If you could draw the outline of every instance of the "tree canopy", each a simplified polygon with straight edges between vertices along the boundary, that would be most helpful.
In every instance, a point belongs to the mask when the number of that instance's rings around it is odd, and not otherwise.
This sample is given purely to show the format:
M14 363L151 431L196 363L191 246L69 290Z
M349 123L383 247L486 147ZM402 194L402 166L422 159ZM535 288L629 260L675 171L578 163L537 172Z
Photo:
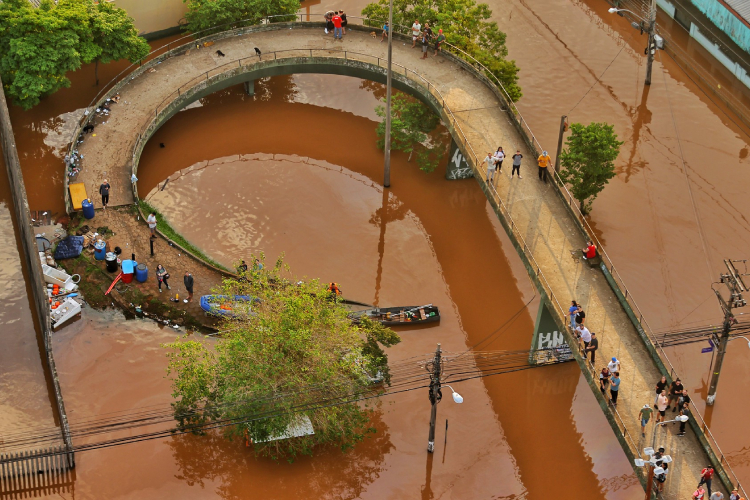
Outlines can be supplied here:
M275 17L275 21L295 19L295 15L300 7L300 0L182 0L187 4L188 10L186 14L187 30L196 32L248 19L247 25L256 24L266 16L292 15L290 19ZM220 31L227 28L216 28Z
M37 9L26 0L7 0L0 3L0 69L6 94L17 104L28 109L39 103L40 99L70 85L65 73L78 69L82 64L100 60L107 61L124 58L134 62L148 54L148 44L137 34L132 21L123 11L105 2L94 4L93 0L43 0Z
M477 4L475 0L394 0L393 21L395 25L410 27L416 18L423 26L427 21L436 35L438 29L442 29L448 43L457 47L474 57L499 79L513 101L520 100L522 93L518 81L518 68L513 60L507 60L506 34L500 30L495 22L489 21L492 13L488 5L483 3ZM388 8L389 0L380 0L369 4L362 10L362 14L378 26L382 26L384 21L388 19Z
M613 126L605 123L591 123L586 126L574 122L571 126L571 134L566 140L566 148L562 151L560 156L562 168L560 174L561 179L571 187L571 193L579 201L581 212L585 214L590 211L594 200L615 175L614 163L619 153L622 142L618 140Z
M436 168L446 151L445 142L432 134L440 122L440 118L426 105L422 101L402 93L394 93L392 97L391 122L391 149L409 153L409 162L415 151L417 154L417 162L420 169L426 172L431 172ZM377 125L377 145L380 149L384 149L385 135L385 106L379 105L375 110L378 115L384 119Z
M375 390L372 379L379 373L385 383L390 382L387 359L382 347L396 344L401 340L394 332L377 323L367 321L355 326L347 316L348 310L317 280L303 282L290 279L281 259L270 269L254 266L237 279L226 279L218 293L229 296L242 295L253 297L253 301L232 303L232 317L224 320L220 327L220 339L214 344L186 338L167 344L169 361L168 372L172 378L174 416L181 428L189 429L191 425L230 420L239 423L225 428L225 436L253 441L257 453L275 458L291 459L301 454L311 454L317 445L336 444L346 451L372 430L369 423L370 407L357 401L360 395ZM309 417L315 434L290 439L268 440L282 435L302 417Z

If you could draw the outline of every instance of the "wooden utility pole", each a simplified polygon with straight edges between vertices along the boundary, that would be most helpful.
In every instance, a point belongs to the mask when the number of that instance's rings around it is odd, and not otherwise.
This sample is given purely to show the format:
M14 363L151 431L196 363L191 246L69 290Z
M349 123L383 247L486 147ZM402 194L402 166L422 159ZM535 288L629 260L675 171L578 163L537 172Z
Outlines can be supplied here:
M746 267L746 261L733 261L725 259L724 261L728 270L728 274L721 274L719 283L725 284L731 293L728 300L724 299L718 290L714 290L725 316L721 335L718 339L717 344L717 349L716 362L713 369L706 403L709 405L713 405L715 401L718 382L727 346L730 339L730 333L732 325L737 322L732 312L733 308L745 306L746 302L742 294L748 290L742 279L743 274L739 273L734 265L735 262L744 262Z
M432 364L427 363L427 368L430 372L430 389L429 397L431 404L431 414L428 441L428 446L427 450L430 454L434 452L435 431L436 423L436 415L437 405L440 401L442 396L440 391L441 385L440 379L442 370L441 361L441 344L438 343Z
M388 37L387 57L386 108L386 125L384 143L384 188L390 187L390 170L391 148L391 111L392 89L392 46L393 24L393 0L389 0Z
M566 123L567 116L563 115L561 118L557 148L557 151L555 161L555 172L559 174L560 168L560 158L562 147L563 139L563 135L567 128L567 121Z

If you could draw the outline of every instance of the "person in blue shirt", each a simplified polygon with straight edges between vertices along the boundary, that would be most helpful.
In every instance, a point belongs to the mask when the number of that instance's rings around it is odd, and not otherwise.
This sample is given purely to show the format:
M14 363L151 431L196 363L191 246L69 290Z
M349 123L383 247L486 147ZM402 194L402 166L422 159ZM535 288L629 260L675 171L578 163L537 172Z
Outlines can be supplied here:
M572 301L572 305L569 309L570 323L571 328L575 330L576 326L575 318L576 314L578 311L579 307L576 301Z
M387 39L388 35L389 27L388 22L385 22L382 29L383 29L383 33L382 35L381 42L385 41Z
M613 376L610 381L610 392L613 405L616 406L617 404L617 400L619 392L620 381L619 372L614 372Z

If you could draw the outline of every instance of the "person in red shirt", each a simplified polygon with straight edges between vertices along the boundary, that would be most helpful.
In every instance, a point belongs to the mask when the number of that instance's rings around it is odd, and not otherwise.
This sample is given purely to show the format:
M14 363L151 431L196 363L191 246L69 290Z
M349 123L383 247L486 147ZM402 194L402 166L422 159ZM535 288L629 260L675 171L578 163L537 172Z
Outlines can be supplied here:
M596 257L596 246L590 241L587 242L587 247L582 250L584 259L591 259Z
M339 39L343 42L342 31L342 19L340 16L338 11L336 11L333 16L332 21L334 25L334 39Z

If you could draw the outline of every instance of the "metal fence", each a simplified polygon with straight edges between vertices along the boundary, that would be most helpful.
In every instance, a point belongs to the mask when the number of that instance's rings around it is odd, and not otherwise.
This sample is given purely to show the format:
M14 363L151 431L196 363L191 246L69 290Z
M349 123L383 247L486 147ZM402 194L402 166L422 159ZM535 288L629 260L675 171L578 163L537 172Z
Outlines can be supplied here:
M382 68L386 67L386 59L353 51L303 48L268 52L261 57L251 56L230 62L206 72L179 87L155 107L151 118L138 135L133 151L134 161L140 143L163 110L176 98L198 85L205 83L234 67L241 68L244 63L302 57L335 57L366 62ZM557 173L553 171L551 183L565 202L570 212L579 224L584 237L594 241L601 255L602 264L609 272L635 317L635 325L648 347L654 349L668 371L664 374L676 379L676 371L669 358L657 341L653 331L646 321L642 312L608 254L579 208L575 199ZM535 155L544 149L499 79L487 68L472 56L458 47L445 43L442 49L472 68L476 75L489 81L495 86L498 96L505 102L508 116L528 142L530 148ZM487 190L491 193L499 211L507 220L511 235L518 243L522 256L528 263L530 271L554 305L553 312L560 325L567 325L567 311L559 301L505 204L493 185L485 184ZM443 96L435 85L416 72L400 64L393 63L395 73L411 80L424 88L442 107L445 114L446 125L454 130L454 137L466 153L466 160L482 183L480 157L474 149L453 113L447 105ZM737 487L747 497L718 443L694 404L691 413L699 421L699 426L727 476ZM638 456L640 451L626 424L615 408L610 408L620 430L633 454ZM361 19L364 26L376 26L383 21L348 16L348 20ZM301 13L299 26L320 26L321 22L304 22L301 18L322 15ZM191 34L152 52L150 56L161 50L173 50L178 41L194 38ZM83 116L73 136L72 149L81 127L89 117ZM105 86L111 91L122 76L124 71ZM394 32L408 33L410 27L395 25ZM267 16L262 24L269 24L279 17L290 18L286 16ZM223 26L241 26L243 20ZM98 98L100 103L106 96L102 90ZM596 375L593 366L589 366L590 375ZM216 27L205 31L216 32Z
M41 496L37 494L53 493L66 483L72 484L72 470L75 464L73 451L68 451L64 445L58 447L19 452L0 454L0 498L23 498Z

